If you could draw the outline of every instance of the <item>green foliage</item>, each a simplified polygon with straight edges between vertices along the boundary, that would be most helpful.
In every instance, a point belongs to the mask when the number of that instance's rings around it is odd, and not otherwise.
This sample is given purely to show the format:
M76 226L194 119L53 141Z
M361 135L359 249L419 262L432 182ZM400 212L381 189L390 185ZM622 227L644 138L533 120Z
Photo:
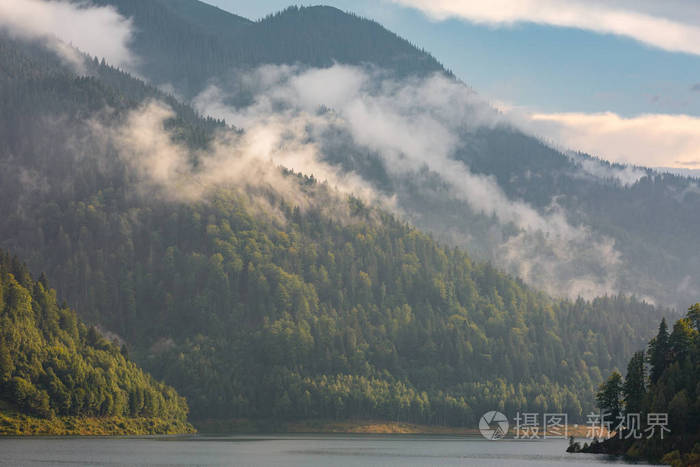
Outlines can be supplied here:
M189 410L184 401L173 389L158 382L142 371L132 362L124 358L116 345L105 340L94 327L88 328L78 320L73 311L57 305L55 291L46 288L46 280L33 282L25 266L7 254L0 251L0 293L6 300L0 310L0 400L15 406L25 413L44 418L56 415L152 417L185 421ZM139 404L126 404L133 399L139 399Z
M646 428L646 415L650 413L664 413L668 415L670 433L666 433L662 440L658 433L650 439L645 433L639 441L630 436L623 436L611 445L616 452L634 452L637 457L645 457L652 460L658 460L675 465L692 465L700 459L700 331L693 327L700 304L694 304L689 310L686 318L679 319L674 325L672 334L668 336L665 320L660 325L658 334L649 344L650 379L646 382L644 375L643 355L640 351L634 355L628 367L628 373L624 383L625 403L624 412L628 414L641 414L642 429ZM608 381L619 380L619 374L614 373ZM607 398L600 397L604 400L602 405L606 408Z
M607 372L624 366L625 360L647 339L660 311L630 297L604 297L591 302L554 300L454 248L446 247L402 222L355 199L345 201L311 178L285 173L307 199L308 207L293 206L273 192L243 193L235 187L225 187L190 205L142 195L143 186L118 156L84 133L85 121L117 126L141 100L162 94L106 66L93 63L94 77L76 78L36 50L0 40L5 81L0 93L0 153L5 171L0 171L0 229L2 244L25 257L35 271L45 271L83 318L115 333L127 342L132 358L187 396L195 418L306 418L385 417L407 421L452 424L470 423L487 410L567 411L573 419L593 409L591 390ZM50 396L50 408L58 413L153 414L163 410L169 399L124 368L132 368L121 351L56 303L44 284L32 282L25 270L15 268L14 281L24 286L0 288L5 308L23 310L46 303L46 346L38 344L28 363L13 361L10 376L20 376ZM170 125L186 145L204 146L219 123L199 119L182 105ZM14 356L17 339L2 338ZM11 366L0 360L3 375Z
M573 303L550 300L484 264L474 264L463 252L438 246L433 240L383 214L376 221L354 220L350 224L326 219L313 209L303 214L278 201L287 218L280 224L243 212L244 199L222 193L203 203L164 210L151 225L151 238L164 238L186 225L190 236L171 246L152 244L147 248L163 260L149 265L137 263L133 280L136 311L114 322L127 325L119 330L132 342L162 342L140 354L147 367L185 392L197 416L260 417L308 417L389 416L421 422L462 423L490 407L571 408L572 417L591 407L590 395L580 390L589 381L598 381L603 368L617 366L616 353L630 355L633 341L642 342L627 323L655 315L652 307L620 297ZM405 404L394 412L390 399L371 399L399 382L407 387ZM334 404L329 404L317 381L333 377ZM139 318L149 309L163 309L157 324Z
M0 436L19 436L23 435L34 436L40 435L63 436L68 435L72 436L139 435L154 435L191 433L195 430L185 420L156 418L109 416L92 417L80 416L64 416L48 418L33 415L3 406L0 400Z
M624 382L623 391L624 402L626 411L630 413L641 413L642 408L646 395L646 375L644 351L639 351L634 354L627 367L627 375Z
M689 280L700 270L700 199L694 179L608 163L585 154L567 155L533 137L506 125L465 131L453 157L464 162L471 172L494 178L510 199L522 199L543 213L549 210L554 199L572 225L590 227L592 233L613 239L623 265L616 274L617 287L681 309L688 301L695 300L699 288ZM132 47L144 64L138 71L153 83L171 85L188 100L194 97L215 80L232 83L230 104L241 107L251 102L236 72L246 72L266 64L288 64L303 67L327 67L335 63L376 67L398 78L424 76L436 72L450 74L433 57L374 22L328 7L293 7L255 22L214 8L196 0L98 0L100 4L110 4L134 22L136 32ZM351 170L389 196L395 195L399 206L412 214L412 221L417 227L453 239L455 232L462 232L472 255L481 258L492 258L494 232L506 239L521 232L511 225L502 225L496 218L455 199L442 178L429 171L398 178L380 156L352 142L353 138L339 129L323 146L324 159L345 170ZM573 278L579 272L580 262L567 274ZM635 173L641 177L636 184L624 179L635 179Z
M618 420L620 415L622 412L623 383L621 374L617 372L613 372L607 380L599 386L599 390L596 395L596 401L599 408L604 412L608 414L609 419L614 420Z
M667 324L664 317L660 323L658 332L656 336L649 344L649 363L651 366L650 379L652 383L656 383L666 369L669 359L669 341Z
M52 412L49 406L49 398L46 391L37 389L31 382L23 378L17 376L10 379L3 387L4 392L9 395L9 399L26 412L42 417L50 417Z
M700 331L700 303L697 303L689 308L687 316L689 323L696 331Z

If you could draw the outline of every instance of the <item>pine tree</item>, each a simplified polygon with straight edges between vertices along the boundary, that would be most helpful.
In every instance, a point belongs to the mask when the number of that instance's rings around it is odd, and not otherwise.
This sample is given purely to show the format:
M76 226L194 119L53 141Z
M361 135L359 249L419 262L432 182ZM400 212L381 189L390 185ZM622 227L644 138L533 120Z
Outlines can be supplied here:
M607 414L606 419L616 423L622 412L622 402L623 386L621 373L613 372L607 380L599 386L599 390L596 395L596 401L599 408Z
M625 413L641 413L642 407L646 393L645 368L645 356L644 351L639 351L634 354L628 365L626 378L623 387L623 392L625 404Z
M649 343L649 362L651 366L650 375L650 379L652 383L656 383L665 369L667 365L669 353L669 339L668 330L665 318L663 318L659 326L659 330L656 337Z
M693 304L688 310L687 318L688 318L691 324L695 329L695 330L700 331L700 303Z
M684 359L688 356L692 346L692 336L693 330L688 319L686 318L677 321L674 325L673 330L669 338L668 344L671 357L673 361L677 361L682 364Z

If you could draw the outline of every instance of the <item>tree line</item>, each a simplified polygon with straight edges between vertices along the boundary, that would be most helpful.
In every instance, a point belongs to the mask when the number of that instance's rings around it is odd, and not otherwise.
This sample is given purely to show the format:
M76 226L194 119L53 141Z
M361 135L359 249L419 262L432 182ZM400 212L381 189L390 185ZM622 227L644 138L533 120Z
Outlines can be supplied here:
M674 465L693 465L700 460L700 302L689 308L687 316L675 322L670 332L665 319L661 321L656 336L650 341L646 351L642 350L635 353L628 364L625 378L618 372L613 372L600 387L596 396L597 404L619 428L614 438L605 442L602 448L591 446L607 452L626 454L632 457L641 457ZM649 414L663 419L668 430L662 438L659 427L654 436L648 436L650 427ZM627 422L628 416L640 414L641 425L633 427ZM638 438L630 435L633 429L648 432Z
M112 148L98 143L82 131L86 121L99 118L103 125L117 125L146 98L163 94L104 64L93 62L94 76L78 78L38 51L0 40L0 59L5 80L0 92L0 244L21 256L35 272L44 271L83 319L121 336L134 360L187 397L194 418L342 418L361 416L462 425L488 410L566 411L577 417L593 408L592 388L610 371L619 367L649 336L661 310L631 297L613 296L590 301L552 299L458 249L444 245L389 214L353 198L346 199L312 178L289 172L281 173L303 193L310 206L302 209L271 188L247 194L235 186L222 186L197 202L182 203L159 196L143 196L137 179ZM169 125L175 139L191 147L204 147L221 123L202 119L182 105Z
M116 416L157 418L183 421L187 420L188 410L186 402L174 389L156 380L144 372L125 355L126 350L104 338L96 328L86 326L71 309L57 304L55 290L49 288L46 279L43 275L36 281L32 279L25 265L16 258L0 250L0 401L29 414L41 417L69 416Z

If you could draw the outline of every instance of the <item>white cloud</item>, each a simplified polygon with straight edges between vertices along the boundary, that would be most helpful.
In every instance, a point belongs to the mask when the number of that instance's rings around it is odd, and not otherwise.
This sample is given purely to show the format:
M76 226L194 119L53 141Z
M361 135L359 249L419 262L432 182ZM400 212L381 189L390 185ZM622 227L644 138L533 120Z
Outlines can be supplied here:
M130 20L123 17L112 7L98 7L82 3L71 3L64 1L23 0L0 0L0 31L5 30L15 37L32 40L42 40L61 57L78 68L82 67L83 59L76 49L99 58L105 58L111 65L130 70L135 64L135 59L128 48L132 35L132 25Z
M581 168L584 174L599 179L614 179L624 186L631 186L647 175L646 171L642 169L627 165L622 167L610 166L602 160L586 158L577 153L569 155Z
M607 34L614 34L628 37L649 45L670 51L700 55L700 7L693 1L647 2L589 0L585 1L574 0L392 0L396 3L415 8L438 20L454 17L477 23L500 26L526 22L576 28Z
M425 169L439 176L449 188L448 196L476 212L494 216L501 225L515 226L517 233L507 238L492 239L497 243L489 253L498 264L536 286L553 294L581 295L591 297L617 291L617 277L622 266L620 255L611 239L596 234L584 225L574 226L568 222L566 214L554 200L543 213L522 200L508 198L494 178L473 173L467 165L454 158L463 143L462 135L483 127L510 123L505 117L490 107L465 85L438 74L422 79L415 78L397 82L377 70L371 72L352 66L336 65L327 69L304 69L286 66L265 66L249 74L236 76L231 94L227 94L225 83L209 87L194 100L196 108L202 113L226 120L250 132L274 122L283 128L303 128L312 141L323 141L328 128L340 128L350 136L355 145L381 157L390 176L399 184L419 178ZM225 103L243 88L254 95L254 103L244 108L231 107ZM319 167L302 161L293 167L300 172L316 174ZM321 105L332 106L330 112L316 113ZM442 225L426 226L439 233L445 231ZM409 202L400 206L407 211L411 209ZM458 232L462 238L469 237L469 232ZM417 218L425 213L407 212ZM288 162L280 157L279 163L284 165ZM357 179L351 172L346 178Z
M287 202L304 208L313 203L322 202L308 196L292 177L283 176L280 167L315 175L320 181L328 182L335 190L335 194L347 195L352 194L368 202L391 205L392 200L378 196L370 186L353 174L343 174L340 170L321 161L315 144L309 141L305 119L280 119L273 116L252 125L243 134L227 129L221 129L206 150L194 150L173 141L173 134L166 129L166 122L175 116L174 110L159 101L151 101L131 111L122 126L107 126L99 119L91 119L89 136L97 138L100 147L114 146L120 156L144 182L140 187L150 194L154 188L169 199L184 201L202 200L218 187L238 187L246 195L260 188L272 190L282 196ZM329 214L339 217L330 211L343 203L327 205ZM340 201L342 196L335 199L323 198L323 202ZM192 165L192 158L199 160L196 169ZM91 146L82 142L79 146Z
M598 157L617 162L652 167L700 168L700 117L683 115L650 114L627 118L608 112L591 114L581 113L557 113L551 114L539 113L531 114L524 124L532 132L548 139L552 139L562 146L587 152Z

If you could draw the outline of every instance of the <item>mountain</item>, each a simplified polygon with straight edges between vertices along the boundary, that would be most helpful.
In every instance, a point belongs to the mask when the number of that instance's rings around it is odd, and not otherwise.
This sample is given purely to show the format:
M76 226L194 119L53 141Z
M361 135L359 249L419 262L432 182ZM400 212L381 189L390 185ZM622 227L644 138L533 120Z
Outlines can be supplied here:
M34 282L25 266L15 257L0 251L0 433L9 434L118 433L178 433L192 430L186 422L188 409L184 400L171 388L155 380L139 368L121 352L118 346L104 338L94 327L87 327L72 310L57 304L55 290L49 289L44 275ZM24 426L28 416L32 427Z
M233 69L254 67L265 64L290 64L301 63L309 66L324 67L332 65L335 61L352 64L374 63L403 75L423 72L444 71L441 65L426 52L417 50L411 44L372 21L349 15L331 7L289 8L256 23L198 1L186 0L96 0L94 4L115 6L124 17L132 18L136 32L132 45L133 52L144 59L138 71L156 85L171 85L179 93L190 99L202 90L202 85L212 77L223 76Z
M577 419L593 407L592 389L606 372L619 368L648 337L663 310L625 295L573 301L553 299L484 262L474 261L464 251L440 243L385 211L311 177L281 168L259 153L259 138L200 117L190 108L137 79L94 60L87 61L88 76L79 76L41 46L0 38L0 166L0 245L20 254L34 271L46 271L83 319L121 337L133 359L187 397L194 421L212 418L292 419L369 417L455 425L472 424L485 410L565 411Z
M604 162L588 154L560 151L525 133L505 117L493 117L494 109L466 108L458 100L446 99L441 108L425 110L420 102L389 117L406 117L406 139L420 144L413 125L420 121L433 123L436 111L446 135L437 145L452 141L440 166L428 146L412 167L405 164L407 141L387 152L385 141L372 145L378 135L357 132L348 114L358 108L340 109L338 102L322 102L335 120L346 119L339 129L314 136L327 161L344 171L361 177L388 198L395 197L399 208L415 226L433 233L440 240L468 249L477 259L488 260L550 294L574 298L580 294L588 298L605 293L631 293L662 305L683 309L700 294L697 278L700 267L700 244L696 233L700 216L700 192L694 178ZM246 105L270 98L269 89L256 89L264 79L254 73L263 65L293 66L297 76L311 69L331 70L337 64L356 66L366 71L381 90L361 90L359 103L367 104L366 94L403 86L415 91L417 79L428 90L434 72L469 91L432 57L374 22L328 7L292 7L254 23L193 0L140 2L124 0L100 0L133 19L136 29L132 50L144 61L138 71L156 85L166 85L177 94L200 105L212 83L223 93L216 106L199 106L200 111L215 113L228 106L217 118L246 113ZM308 92L338 81L332 72L309 85ZM488 185L489 195L468 188L475 184ZM484 112L499 123L481 124ZM396 94L369 97L387 100L398 99ZM455 160L459 171L444 169ZM411 98L426 97L418 89ZM546 223L551 231L541 232L541 225Z

